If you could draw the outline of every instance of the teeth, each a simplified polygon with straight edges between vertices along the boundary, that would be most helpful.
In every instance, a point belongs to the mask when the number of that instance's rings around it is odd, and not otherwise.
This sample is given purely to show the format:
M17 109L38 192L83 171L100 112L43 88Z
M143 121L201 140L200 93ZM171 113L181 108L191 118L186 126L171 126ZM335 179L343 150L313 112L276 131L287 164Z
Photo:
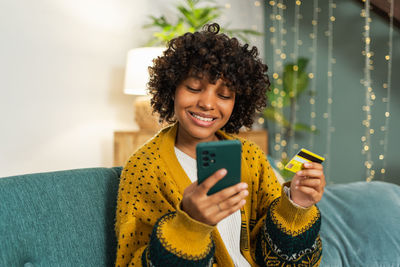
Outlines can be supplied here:
M207 121L208 122L213 121L213 118L205 118L192 113L192 116L202 121Z

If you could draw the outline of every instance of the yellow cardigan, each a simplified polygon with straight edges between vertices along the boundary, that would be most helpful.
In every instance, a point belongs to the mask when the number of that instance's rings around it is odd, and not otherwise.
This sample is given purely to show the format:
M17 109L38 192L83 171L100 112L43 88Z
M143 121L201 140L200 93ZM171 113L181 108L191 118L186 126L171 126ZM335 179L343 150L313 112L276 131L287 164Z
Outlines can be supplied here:
M194 220L179 208L184 190L191 182L176 158L174 148L177 129L177 123L162 130L132 155L122 171L119 189L115 226L118 242L116 266L223 266L234 266L232 261L216 227L207 225ZM277 180L263 152L252 142L218 131L217 135L222 139L239 139L242 143L242 181L247 183L249 194L245 205L241 210L242 221L240 246L242 254L252 266L317 266L321 260L322 248L319 233L321 218L317 206L306 209L297 208L289 200Z

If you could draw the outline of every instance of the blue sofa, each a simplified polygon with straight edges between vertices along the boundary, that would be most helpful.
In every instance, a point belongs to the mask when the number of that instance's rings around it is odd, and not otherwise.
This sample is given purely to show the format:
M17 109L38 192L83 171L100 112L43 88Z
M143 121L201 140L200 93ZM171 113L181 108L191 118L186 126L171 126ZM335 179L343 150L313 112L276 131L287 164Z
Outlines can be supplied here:
M91 168L0 178L0 267L25 266L113 266L116 248L116 243L113 226L118 185L121 168ZM359 182L343 185L327 186L323 200L318 204L323 216L321 235L323 242L323 258L321 266L400 266L400 186L381 182Z

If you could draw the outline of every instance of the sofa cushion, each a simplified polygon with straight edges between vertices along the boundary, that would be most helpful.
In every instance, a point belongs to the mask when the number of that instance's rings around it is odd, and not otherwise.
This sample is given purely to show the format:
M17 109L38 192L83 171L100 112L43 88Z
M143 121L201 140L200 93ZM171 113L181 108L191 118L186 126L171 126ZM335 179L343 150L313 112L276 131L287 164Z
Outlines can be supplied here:
M0 179L0 266L110 266L114 265L115 249L114 218L118 185L121 168L92 168L17 176Z
M116 243L114 231L114 221L117 193L121 168L93 168L25 175L0 179L0 266L113 266L116 250ZM323 254L321 266L400 266L400 186L381 182L360 182L348 184L327 186L323 199L318 205L322 214L321 236L323 243Z
M321 237L323 244L323 254L321 266L343 266L362 267L366 266L370 267L377 266L400 266L400 187L394 184L382 182L359 182L355 183L328 186L321 201L318 205L322 214Z

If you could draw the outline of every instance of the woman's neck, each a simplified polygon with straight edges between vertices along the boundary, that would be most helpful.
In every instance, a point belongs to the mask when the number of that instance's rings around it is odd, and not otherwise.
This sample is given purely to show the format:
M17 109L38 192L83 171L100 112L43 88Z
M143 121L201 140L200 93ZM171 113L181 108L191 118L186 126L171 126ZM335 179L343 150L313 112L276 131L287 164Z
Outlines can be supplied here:
M180 150L191 157L195 159L196 159L196 147L198 143L209 141L215 141L219 140L217 136L214 133L214 136L209 140L204 140L198 139L185 133L183 129L178 125L177 133L176 135L175 146Z

